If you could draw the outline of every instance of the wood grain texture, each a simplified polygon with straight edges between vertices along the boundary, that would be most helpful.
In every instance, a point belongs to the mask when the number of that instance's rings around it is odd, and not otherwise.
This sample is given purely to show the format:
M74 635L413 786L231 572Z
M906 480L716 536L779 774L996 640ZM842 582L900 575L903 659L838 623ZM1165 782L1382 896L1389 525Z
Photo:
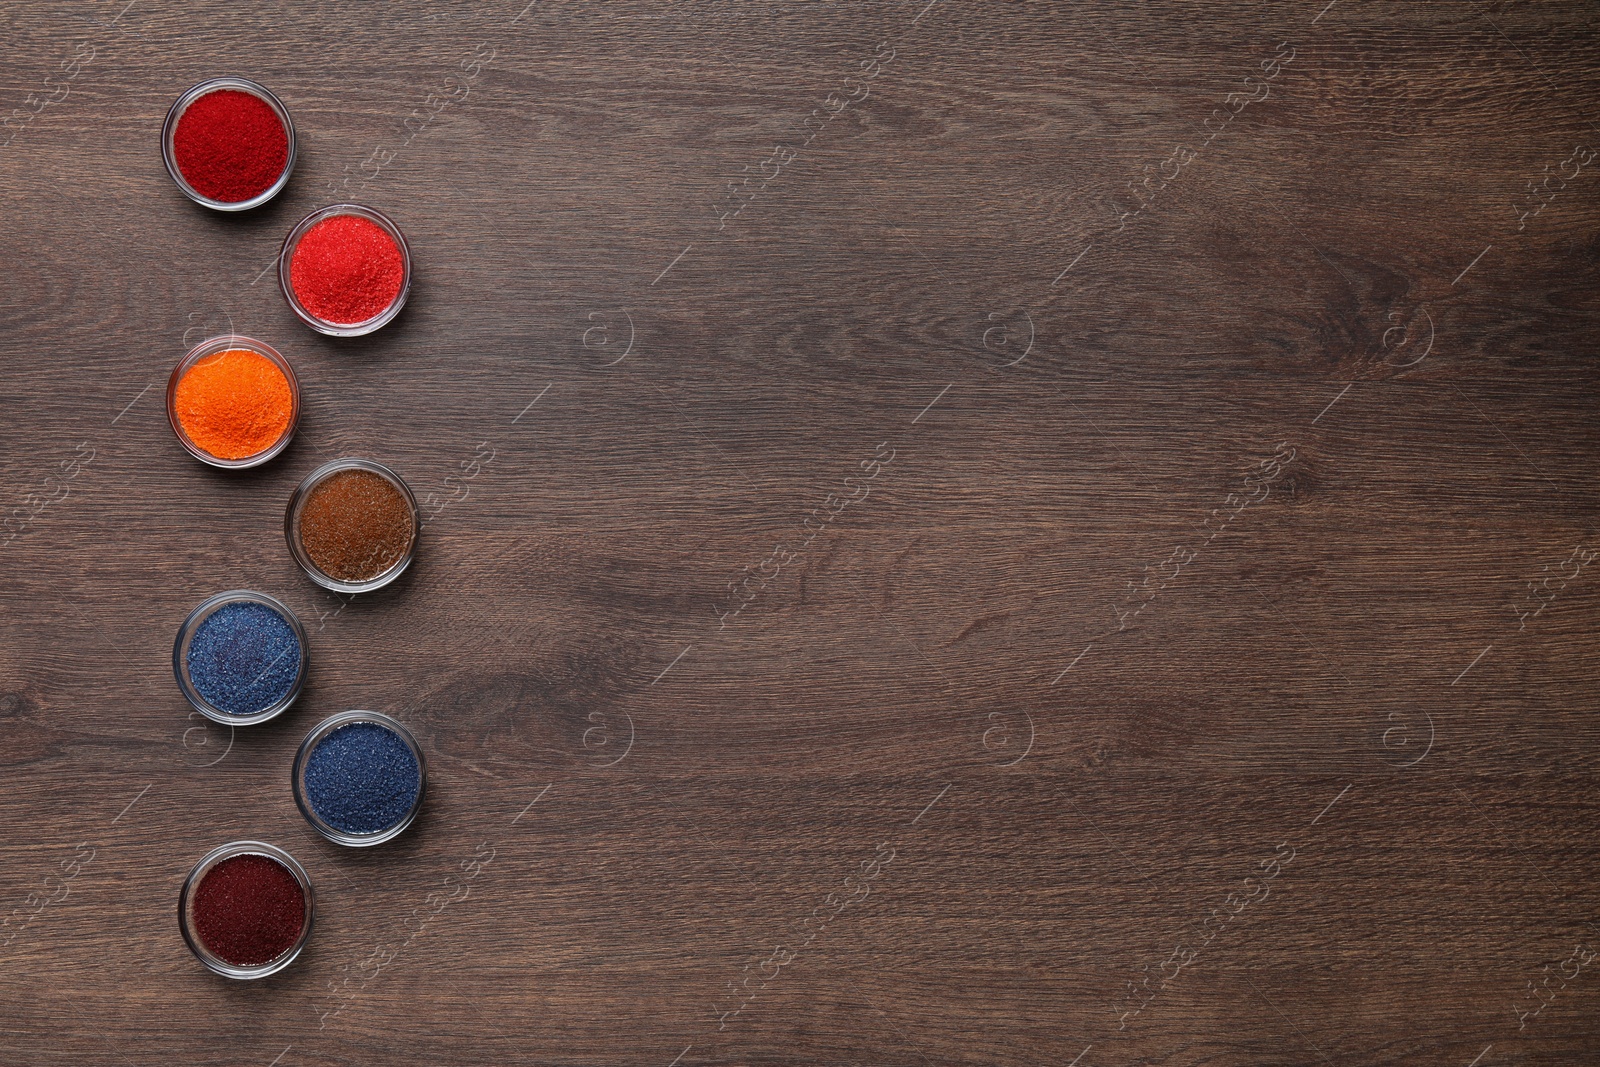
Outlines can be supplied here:
M0 565L0 1064L369 1064L1568 1065L1600 1058L1597 646L1600 182L1596 14L1582 2L720 3L221 4L77 0L2 9L0 225L0 504L16 528ZM308 867L319 895L314 937L290 970L257 984L214 978L187 953L173 921L179 883L204 850L242 836L277 842ZM383 460L441 505L401 581L348 602L308 583L282 543L283 505L312 466L345 453ZM311 680L288 715L234 734L191 717L170 676L172 635L194 603L236 586L281 596L311 629ZM355 706L398 715L430 755L428 805L405 836L367 855L317 839L293 807L287 772L298 741L322 717ZM160 121L183 88L221 72L256 77L287 101L302 135L297 173L273 204L235 219L187 203L160 166ZM264 469L224 475L187 459L165 423L160 390L186 347L228 329L265 339L295 363L306 397L296 442ZM377 335L334 342L297 324L268 270L290 225L337 198L371 203L401 223L418 263L411 303Z

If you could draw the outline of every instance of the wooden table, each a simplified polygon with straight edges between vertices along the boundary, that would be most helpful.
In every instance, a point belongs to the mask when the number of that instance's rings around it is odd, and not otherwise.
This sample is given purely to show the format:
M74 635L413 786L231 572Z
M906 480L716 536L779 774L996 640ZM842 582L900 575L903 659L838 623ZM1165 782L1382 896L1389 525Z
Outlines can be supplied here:
M426 3L257 5L79 0L6 8L0 323L0 482L10 523L0 555L0 1062L8 1064L1015 1064L1576 1064L1600 1057L1596 514L1600 45L1592 6L1575 2L1028 4ZM213 977L185 950L174 917L179 883L203 851L241 837L288 847L317 885L315 934L291 969L255 984ZM395 586L349 600L319 590L294 566L281 531L288 493L319 462L354 453L392 464L426 502L420 558ZM283 597L311 630L312 679L288 715L233 732L190 714L170 674L174 630L200 599L240 586ZM317 838L292 804L287 769L304 733L352 706L388 711L415 730L432 761L425 814L400 840L363 853ZM269 207L229 218L185 201L160 165L161 119L185 87L223 72L256 77L286 100L302 137L293 181ZM293 447L265 468L230 475L186 457L164 419L165 379L187 347L231 330L277 345L301 375L305 412ZM412 299L397 322L357 341L314 336L286 308L271 268L289 226L335 200L371 203L403 226L418 262Z

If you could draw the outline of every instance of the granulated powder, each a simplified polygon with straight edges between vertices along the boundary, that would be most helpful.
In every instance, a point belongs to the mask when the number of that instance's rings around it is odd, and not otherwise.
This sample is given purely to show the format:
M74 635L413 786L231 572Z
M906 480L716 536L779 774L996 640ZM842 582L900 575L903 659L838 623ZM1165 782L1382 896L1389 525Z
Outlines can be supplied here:
M288 135L283 123L269 104L251 93L225 88L199 97L184 111L174 132L173 151L178 167L187 183L203 196L216 201L236 203L252 199L268 190L278 179L288 162Z
M294 394L287 375L267 356L247 349L229 349L207 356L190 367L177 384L173 406L184 432L194 444L217 459L236 460L256 455L275 445L288 428L294 413Z
M243 854L222 861L208 871L197 885L193 900L193 928L199 939L212 954L234 966L251 967L267 964L294 946L304 927L305 894L293 873L277 860L260 854Z
M382 227L365 217L349 214L328 216L315 224L301 237L290 259L290 282L296 298L313 317L338 325L352 325L367 321L384 312L398 297L405 281L404 261L398 244Z
M298 535L303 548L317 568L330 577L345 582L366 582L379 576L403 559L410 550L415 530L415 515L405 495L385 477L365 469L346 469L335 472L311 489L300 512Z
M228 603L210 614L202 621L189 645L186 663L193 686L209 704L227 714L245 716L257 714L286 698L301 673L302 650L298 636L289 622L273 609L257 602Z
M375 722L353 722L338 728L320 741L309 755L303 776L306 799L319 818L335 829L350 834L374 834L390 828L409 814L422 787L421 769L409 746L397 733Z

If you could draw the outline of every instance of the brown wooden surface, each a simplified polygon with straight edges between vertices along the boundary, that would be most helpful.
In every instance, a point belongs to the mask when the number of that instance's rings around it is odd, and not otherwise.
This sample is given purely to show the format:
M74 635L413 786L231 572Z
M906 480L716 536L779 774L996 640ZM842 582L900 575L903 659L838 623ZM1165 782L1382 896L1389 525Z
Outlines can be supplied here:
M220 4L77 0L0 9L0 103L20 125L0 152L0 502L23 528L0 552L0 1062L20 1064L1312 1064L1573 1064L1600 1060L1600 848L1595 847L1599 574L1595 469L1600 230L1600 42L1584 3L862 3ZM347 605L297 572L280 527L290 489L318 462L347 453L379 458L441 504L404 579ZM214 978L187 953L174 922L179 882L204 850L242 836L280 843L308 867L319 895L314 937L292 969L256 984ZM201 598L237 586L282 596L313 631L310 685L288 715L234 735L189 716L170 674L173 632ZM354 706L387 710L415 729L431 758L427 809L401 840L363 854L319 840L293 808L287 771L298 740L322 717ZM164 420L161 389L185 347L231 328L275 344L299 369L306 405L295 444L264 470L224 475L186 457ZM186 202L160 166L160 121L183 88L222 72L257 77L286 100L302 133L295 178L269 207L227 218ZM266 270L293 221L337 198L372 203L402 224L418 262L410 306L376 336L333 342L298 326ZM730 181L758 174L779 144L794 153L747 208L718 228Z

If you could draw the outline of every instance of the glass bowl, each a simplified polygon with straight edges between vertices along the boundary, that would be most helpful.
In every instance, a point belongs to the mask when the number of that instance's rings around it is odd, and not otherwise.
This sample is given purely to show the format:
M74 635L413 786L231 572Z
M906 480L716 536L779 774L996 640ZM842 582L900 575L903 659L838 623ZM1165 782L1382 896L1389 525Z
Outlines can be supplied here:
M213 721L234 726L253 725L275 718L290 706L302 691L309 664L309 647L305 630L296 616L285 604L266 594L247 590L232 590L217 594L205 600L190 613L178 630L173 653L173 668L180 691L194 708ZM199 693L191 677L188 662L189 649L201 624L215 612L224 606L238 603L253 603L267 607L283 617L293 631L300 646L299 670L289 690L273 704L247 715L235 715L215 706Z
M314 914L314 895L310 879L303 867L288 852L264 842L244 840L227 843L214 849L199 860L181 886L178 910L180 930L188 947L205 966L217 974L236 979L259 979L283 970L299 955L310 935ZM195 893L206 874L223 861L242 855L258 855L276 861L294 876L304 894L304 912L302 930L292 946L266 963L246 966L229 963L215 954L207 947L196 929L194 911Z
M281 290L291 310L309 327L322 334L339 337L361 336L376 331L398 315L407 300L412 280L412 264L408 245L398 226L387 216L373 208L353 203L339 203L314 211L299 222L286 237L279 256L278 275ZM291 261L300 241L311 228L323 220L338 215L351 215L367 219L384 229L397 245L402 260L402 279L400 289L393 301L380 313L362 322L350 324L334 323L318 317L305 307L296 295L291 282Z
M230 76L210 79L197 84L181 95L169 110L162 131L163 160L169 175L182 192L193 201L210 209L227 212L243 211L265 204L278 194L288 182L294 168L297 156L297 136L291 116L281 101L262 85L248 79ZM234 202L215 200L205 196L191 186L177 165L174 152L174 140L178 123L183 114L194 101L212 92L228 89L248 93L262 100L270 106L283 124L287 139L287 155L283 171L272 185L256 196L247 200Z
M374 711L352 710L329 717L312 730L300 745L293 764L292 785L295 802L310 825L326 838L339 844L352 847L374 846L396 837L412 824L421 808L426 790L426 767L422 749L409 730L392 717ZM311 755L321 742L341 728L356 723L370 723L383 727L398 736L410 750L417 763L418 787L416 796L408 811L397 821L382 829L368 833L353 833L333 827L317 813L306 794L305 775Z
M295 490L290 499L285 516L285 534L292 555L309 577L319 585L332 591L349 594L372 591L387 585L405 571L415 557L421 532L420 512L415 497L404 481L395 471L377 462L357 457L346 457L327 462L312 471ZM397 488L410 511L412 523L410 545L401 558L381 573L361 580L345 580L327 574L314 562L301 541L300 532L301 513L312 491L325 480L339 472L353 469L364 470L380 475Z
M179 442L192 456L209 465L227 469L243 469L266 463L287 448L295 433L301 408L301 392L297 377L288 361L272 347L260 341L240 335L228 334L204 341L185 355L172 372L166 389L166 409L169 422ZM291 396L291 414L285 430L276 442L261 452L238 459L225 459L211 454L194 442L183 429L176 410L177 387L190 368L207 357L233 349L245 349L258 353L273 362L284 374L289 384Z

